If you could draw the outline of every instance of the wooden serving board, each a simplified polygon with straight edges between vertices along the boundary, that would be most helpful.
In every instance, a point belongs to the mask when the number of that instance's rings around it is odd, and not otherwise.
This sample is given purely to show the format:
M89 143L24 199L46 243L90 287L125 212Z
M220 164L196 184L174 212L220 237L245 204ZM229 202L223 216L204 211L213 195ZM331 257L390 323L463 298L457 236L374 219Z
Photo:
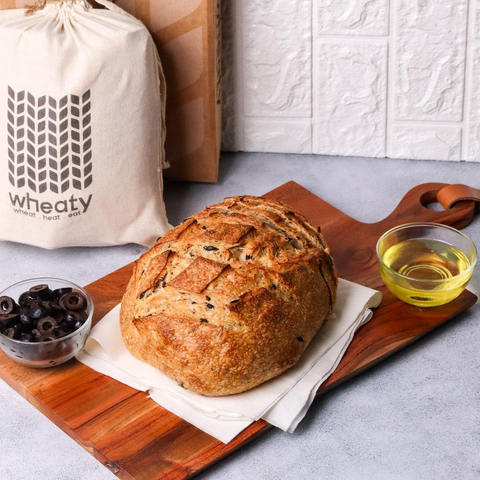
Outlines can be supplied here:
M257 421L227 445L223 444L162 408L148 398L145 393L136 391L73 360L61 366L44 370L31 369L17 365L0 352L0 376L4 380L119 477L127 479L187 478L203 470L259 436L272 427L264 421ZM427 209L424 205L435 200L438 192L445 184L423 184L411 190L390 216L378 223L366 224L354 220L294 182L290 182L265 195L285 202L306 215L313 224L322 226L322 231L333 252L341 277L381 290L385 296L371 321L359 330L335 372L320 388L318 394L322 394L393 354L476 303L477 297L468 291L446 306L423 309L403 303L387 292L380 278L375 256L375 244L380 235L393 226L412 221L433 221L461 228L473 219L475 204L469 201L457 203L452 209L440 212ZM86 288L95 300L95 323L120 301L131 272L131 264L91 284Z

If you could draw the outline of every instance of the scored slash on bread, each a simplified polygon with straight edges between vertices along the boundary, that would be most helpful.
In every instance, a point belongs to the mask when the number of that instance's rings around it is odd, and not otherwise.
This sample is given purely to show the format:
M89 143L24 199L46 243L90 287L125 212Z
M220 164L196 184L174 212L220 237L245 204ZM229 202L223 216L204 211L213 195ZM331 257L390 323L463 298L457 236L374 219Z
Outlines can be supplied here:
M243 392L277 376L295 364L334 307L336 297L337 275L330 252L320 232L301 215L279 202L251 196L229 197L224 202L208 207L169 232L136 262L133 273L122 302L121 327L126 346L134 356L158 368L184 387L202 395L219 396Z

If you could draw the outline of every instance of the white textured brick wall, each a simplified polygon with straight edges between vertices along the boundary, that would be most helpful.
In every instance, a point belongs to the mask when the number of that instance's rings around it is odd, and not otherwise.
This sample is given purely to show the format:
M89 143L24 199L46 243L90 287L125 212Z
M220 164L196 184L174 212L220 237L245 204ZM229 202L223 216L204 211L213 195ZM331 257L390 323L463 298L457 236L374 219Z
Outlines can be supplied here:
M225 150L254 151L426 159L480 161L480 0L239 0L223 2L224 28L224 119L223 146Z

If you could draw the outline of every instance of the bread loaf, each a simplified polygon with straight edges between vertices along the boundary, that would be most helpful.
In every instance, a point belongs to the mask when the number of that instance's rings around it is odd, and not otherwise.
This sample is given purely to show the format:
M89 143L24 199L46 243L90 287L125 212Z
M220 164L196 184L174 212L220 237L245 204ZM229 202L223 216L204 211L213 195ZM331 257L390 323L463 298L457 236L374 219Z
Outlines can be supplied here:
M279 202L251 196L229 197L224 202L211 206L196 214L158 240L156 244L137 261L122 302L121 313L121 329L126 346L134 356L156 367L184 387L202 395L219 396L243 392L277 376L295 364L334 307L336 296L337 276L331 255L321 234L301 215Z

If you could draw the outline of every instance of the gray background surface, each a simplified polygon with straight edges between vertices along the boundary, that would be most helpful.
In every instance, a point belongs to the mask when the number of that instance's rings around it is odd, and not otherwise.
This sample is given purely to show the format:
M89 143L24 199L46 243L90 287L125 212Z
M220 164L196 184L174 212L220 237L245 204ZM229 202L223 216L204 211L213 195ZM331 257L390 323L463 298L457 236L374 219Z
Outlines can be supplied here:
M395 356L316 401L295 433L290 435L275 429L202 475L206 479L296 479L303 478L343 479L478 479L480 474L480 308L477 304L467 312ZM464 183L480 188L480 164L265 154L224 154L221 163L221 177L218 184L168 184L165 196L170 222L175 225L191 214L230 195L245 194L260 195L291 179L296 181L352 217L364 222L375 222L387 216L411 187L424 182ZM44 479L82 479L95 480L115 478L112 474L0 379L0 478L7 480ZM8 242L0 242L0 290L17 281L36 276L56 276L69 279L79 284L87 284L136 259L145 249L137 245L103 248L73 248L50 251ZM465 230L480 246L480 215ZM469 288L476 293L480 292L480 269L477 268Z

